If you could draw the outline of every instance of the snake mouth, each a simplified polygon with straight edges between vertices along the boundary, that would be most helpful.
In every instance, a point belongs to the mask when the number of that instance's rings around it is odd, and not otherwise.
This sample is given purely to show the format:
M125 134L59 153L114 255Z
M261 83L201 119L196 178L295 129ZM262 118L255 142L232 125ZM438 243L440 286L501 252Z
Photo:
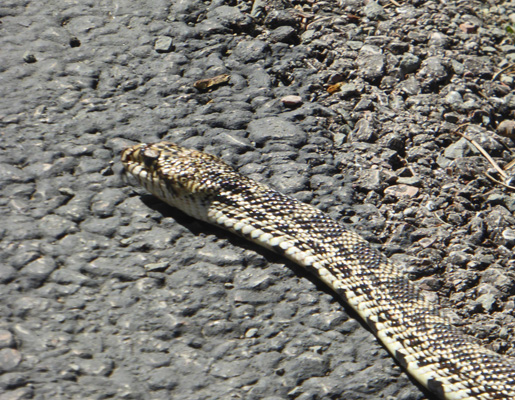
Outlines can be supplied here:
M159 156L159 154L154 150L149 149L147 144L134 145L123 150L121 154L121 161L123 166L122 177L127 182L132 183L135 181L150 190L153 185L153 176L156 172L155 163Z
M121 162L123 167L119 170L118 175L123 183L134 184L133 180L136 178L129 171L129 166L132 161L133 153L133 148L136 146L132 146L122 150L120 158L121 158Z
M138 164L142 164L141 150L147 145L144 144L138 144L140 145L131 146L124 149L121 154L121 161L125 169L128 170L130 169L131 165Z
M136 148L141 146L142 145L138 145L136 146L132 146L124 149L121 153L121 161L124 168L123 171L124 175L126 175L130 172L130 168L133 163L134 163L136 158L135 155Z

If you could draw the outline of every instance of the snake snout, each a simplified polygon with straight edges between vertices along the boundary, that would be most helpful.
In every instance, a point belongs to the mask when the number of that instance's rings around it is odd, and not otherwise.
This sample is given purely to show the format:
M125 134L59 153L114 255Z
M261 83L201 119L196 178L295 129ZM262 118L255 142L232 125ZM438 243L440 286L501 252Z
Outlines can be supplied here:
M137 163L141 162L141 154L140 156L141 151L146 145L142 144L138 144L140 145L131 146L124 149L121 154L121 160L125 168L128 164L133 163Z

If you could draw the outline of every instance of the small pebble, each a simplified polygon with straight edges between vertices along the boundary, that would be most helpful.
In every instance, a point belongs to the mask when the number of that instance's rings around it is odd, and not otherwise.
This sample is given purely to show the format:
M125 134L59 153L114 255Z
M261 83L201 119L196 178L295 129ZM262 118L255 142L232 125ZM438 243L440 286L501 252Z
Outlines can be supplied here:
M385 194L400 198L408 197L409 198L413 197L417 195L419 191L419 189L413 186L402 184L390 186L389 187L385 189Z
M467 22L460 24L459 27L464 33L471 34L477 33L478 26L470 22Z
M14 347L15 342L12 333L6 330L0 330L0 349L5 348Z
M165 37L159 37L156 41L154 47L155 51L159 53L168 53L172 50L173 46L172 38L167 36L163 36Z
M0 373L8 372L14 370L20 363L22 358L21 354L18 350L9 348L0 349Z
M301 105L302 105L303 102L301 96L293 95L289 95L281 98L281 102L282 102L284 106L291 108L297 107Z

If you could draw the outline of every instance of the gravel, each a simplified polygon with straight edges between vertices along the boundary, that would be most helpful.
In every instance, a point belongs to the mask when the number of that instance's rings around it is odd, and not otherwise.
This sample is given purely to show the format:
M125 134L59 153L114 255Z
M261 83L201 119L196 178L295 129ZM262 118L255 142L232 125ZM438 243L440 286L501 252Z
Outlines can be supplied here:
M515 80L509 66L515 59L514 37L515 1L391 1L287 2L121 0L115 3L11 0L0 5L0 46L4 55L0 69L0 216L0 399L229 399L386 399L419 400L432 398L407 376L356 317L319 284L280 257L178 212L121 180L119 154L128 145L165 139L217 155L244 173L318 207L357 230L398 264L459 325L500 353L515 355L515 262L515 196L511 190L485 177L485 172L502 179L470 141L453 133L459 127L503 166L512 160ZM197 81L222 76L218 84L194 86Z

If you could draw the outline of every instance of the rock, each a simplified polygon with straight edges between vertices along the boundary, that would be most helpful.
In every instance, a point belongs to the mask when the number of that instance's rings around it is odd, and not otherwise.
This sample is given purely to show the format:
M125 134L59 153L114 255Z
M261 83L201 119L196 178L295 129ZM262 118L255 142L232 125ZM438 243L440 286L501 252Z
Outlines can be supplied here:
M442 60L438 57L429 57L422 63L422 67L417 74L418 79L423 79L426 84L427 85L442 84L448 77L448 73L447 68L443 65Z
M374 130L375 128L373 123L374 122L367 118L363 118L357 122L354 129L349 136L349 141L354 142L374 142L376 138Z
M286 142L293 144L294 146L298 146L305 142L308 136L297 126L279 117L267 117L265 118L257 119L250 122L248 126L249 135L249 139L254 142L259 146L263 146L267 142L271 141Z
M11 348L15 346L15 344L14 337L10 331L2 329L0 329L0 349L7 348Z
M378 20L383 19L386 17L386 13L383 7L376 2L374 1L370 1L363 9L363 11L366 17L372 20Z
M285 375L296 381L302 381L314 376L323 376L327 370L328 366L328 361L326 357L315 354L306 354L295 358L295 359L288 362L284 365Z
M460 93L456 91L451 91L446 95L444 99L445 103L455 107L458 107L463 101L463 99Z
M172 38L167 36L158 37L154 45L154 48L156 52L161 53L168 53L172 51L173 45Z
M409 44L404 42L400 41L394 39L393 41L389 43L388 48L392 53L398 55L403 54L409 51Z
M339 91L341 94L341 96L345 98L354 96L358 94L359 92L358 88L355 84L349 83L345 83L347 84L343 84L339 87Z
M151 272L164 272L169 266L169 262L161 262L157 263L153 263L145 265L145 269Z
M38 61L35 55L30 53L26 53L23 58L23 61L28 64L36 63Z
M360 72L363 77L367 80L375 80L382 77L384 73L385 63L385 55L368 55L366 56L362 56L358 58L357 63Z
M515 244L515 230L508 228L507 228L502 231L502 237L506 240L506 244L505 245L510 248L514 246Z
M4 184L16 182L27 182L32 179L29 174L17 167L2 163L0 163L0 183Z
M118 204L124 197L122 192L118 189L105 189L100 192L93 197L91 201L91 208L94 214L99 217L103 218L111 216L114 214L115 208Z
M499 135L511 138L515 138L515 121L511 120L504 120L497 126L497 130L496 130Z
M301 96L293 95L289 95L282 98L281 97L281 102L283 103L285 107L293 108L302 105L302 100Z
M470 22L467 22L460 24L459 27L463 32L469 34L473 34L477 33L478 27L474 23Z
M221 5L208 12L207 17L214 22L230 28L236 32L247 31L253 27L253 21L251 17L243 13L236 7Z
M267 27L273 29L283 26L297 27L298 23L297 19L292 12L285 10L271 10L267 15L264 22Z
M8 372L13 370L20 364L22 357L19 351L15 349L8 348L0 349L0 372L3 373Z
M489 57L466 57L463 62L463 65L466 71L466 73L488 80L492 79L493 73L492 75L493 66L491 61Z
M418 81L414 76L410 76L409 78L401 82L398 86L399 89L404 93L408 95L416 95L420 93L421 89L420 85Z
M263 41L259 40L242 40L236 47L233 53L234 56L242 62L245 63L255 62L266 57L266 55L269 51L269 47L267 43Z
M432 32L430 36L429 41L429 45L435 46L436 47L447 48L449 44L449 40L448 36L440 32Z
M389 187L384 190L385 194L385 195L389 195L398 198L405 198L405 197L409 198L414 197L418 194L419 190L419 189L413 186L408 185L404 184L400 184L398 185L394 185Z
M171 367L162 367L153 369L153 373L148 383L150 390L161 390L165 389L167 390L171 390L177 386L178 384L177 380L172 377L174 377L173 372Z
M408 74L414 72L420 67L421 63L421 62L420 58L413 54L409 53L405 53L402 57L400 63L399 67L400 67L401 74Z
M359 178L355 185L362 190L371 191L371 190L380 191L382 183L381 174L379 170L366 170L361 172Z
M465 157L473 153L472 152L469 142L465 138L461 138L446 148L444 152L444 156L449 159L456 159Z
M291 44L296 44L299 42L299 38L295 29L289 26L281 26L271 31L269 35L273 42L281 42Z
M24 267L21 271L21 275L26 278L29 282L31 287L37 287L41 285L47 278L57 267L55 262L52 258L48 257L42 257L30 263Z
M492 294L488 293L490 294L485 294L479 297L478 296L477 302L479 302L484 310L489 313L493 311L496 303L496 297Z
M15 279L17 275L16 269L9 265L4 265L0 270L0 284L6 284Z
M70 221L65 218L55 215L48 215L43 217L39 223L39 227L40 231L44 234L52 237L58 239L62 237L67 234L73 233L78 231L78 228L74 222Z

